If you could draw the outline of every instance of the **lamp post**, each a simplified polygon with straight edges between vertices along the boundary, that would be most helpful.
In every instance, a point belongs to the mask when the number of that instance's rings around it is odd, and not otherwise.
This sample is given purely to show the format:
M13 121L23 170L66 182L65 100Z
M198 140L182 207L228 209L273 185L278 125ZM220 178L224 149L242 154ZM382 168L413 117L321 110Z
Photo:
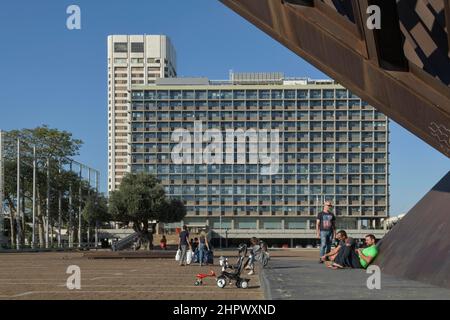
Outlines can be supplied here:
M36 216L36 172L37 168L36 155L36 146L33 146L33 185L32 214L32 247L34 250L36 242L35 236Z
M222 236L221 238L222 230L222 213L220 213L219 224L220 232L219 237L220 249L222 249Z
M21 216L20 211L21 213L20 198L21 194L20 193L20 140L18 137L17 142L17 179L16 183L17 191L16 189L17 194L16 209L16 222L17 226L16 239L16 249L19 250L20 248L20 242L22 234L21 227Z

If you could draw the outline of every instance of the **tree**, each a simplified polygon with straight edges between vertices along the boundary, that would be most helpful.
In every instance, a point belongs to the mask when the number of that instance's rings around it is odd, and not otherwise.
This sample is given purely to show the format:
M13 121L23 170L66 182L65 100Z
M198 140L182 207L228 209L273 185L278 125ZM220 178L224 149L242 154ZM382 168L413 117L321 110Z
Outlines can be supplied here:
M178 199L169 199L169 200L165 202L163 207L162 210L161 215L159 220L162 222L169 223L178 222L182 220L185 216L186 214L186 209L182 200Z
M71 133L50 128L46 125L32 129L13 130L5 133L5 174L5 198L10 214L11 243L14 243L15 230L21 230L25 228L18 228L17 223L24 224L31 221L30 212L21 220L17 212L17 202L25 203L32 201L32 180L33 146L36 146L37 162L37 212L36 219L39 237L39 242L41 247L45 246L44 235L44 226L47 222L51 227L58 217L59 205L58 201L59 197L58 191L67 192L71 183L76 191L79 184L79 178L73 172L59 172L59 164L67 164L66 159L78 155L83 141L73 138ZM20 139L21 159L21 199L17 199L16 185L17 179L16 155L17 139ZM47 207L47 163L51 164L48 168L50 173L49 216L49 221L45 221ZM63 197L62 206L64 214L63 221L68 221L68 200ZM21 245L24 241L24 233L18 235ZM75 193L74 202L80 201L77 197L78 193ZM82 189L86 189L83 183Z
M150 249L152 248L153 234L155 232L153 223L149 233L149 221L166 222L171 222L180 221L185 216L186 212L183 202L176 200L167 198L163 187L158 179L153 175L145 173L127 173L124 177L118 190L111 192L109 202L109 210L112 220L124 222L125 224L132 223L134 231L138 233L140 237L143 241L148 241Z
M92 190L85 203L82 213L83 220L86 225L87 229L87 240L89 244L90 238L90 231L91 227L94 227L97 234L97 228L99 223L109 221L110 217L108 213L107 199L105 198L103 194L95 194L95 190ZM96 234L96 240L97 236Z

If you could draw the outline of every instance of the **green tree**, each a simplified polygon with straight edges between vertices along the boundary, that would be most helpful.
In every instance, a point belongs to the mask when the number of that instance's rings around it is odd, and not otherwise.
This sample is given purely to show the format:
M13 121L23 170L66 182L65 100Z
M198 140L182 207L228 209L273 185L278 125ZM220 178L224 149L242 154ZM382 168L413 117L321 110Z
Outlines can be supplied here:
M186 213L186 209L183 201L179 199L170 199L164 203L159 221L167 223L179 222L180 221L185 217Z
M103 194L95 194L95 190L92 190L86 200L82 213L83 220L87 228L87 238L89 243L90 237L90 231L93 226L96 232L98 227L100 223L109 221L110 217L108 211L107 200Z
M154 229L155 224L149 225L149 221L164 222L171 222L180 221L185 216L186 212L184 205L180 200L167 199L164 188L158 179L153 175L142 173L127 173L124 177L118 190L111 192L109 202L109 210L112 220L119 221L127 224L132 223L134 231L139 233L140 237L144 242L148 242L150 249L152 245Z
M10 214L10 224L11 242L14 244L15 230L22 230L26 228L18 228L16 221L23 225L31 221L31 210L25 213L25 220L18 219L17 204L20 199L22 205L28 203L28 209L32 200L33 166L33 146L36 146L37 164L37 208L36 220L38 231L38 239L41 247L45 246L44 235L44 226L47 222L51 227L58 220L59 206L59 190L63 195L61 204L63 212L62 221L67 223L69 215L67 193L71 184L74 191L78 191L80 183L76 174L65 171L60 172L59 165L67 165L67 158L78 155L83 142L73 138L71 133L50 128L46 125L32 129L13 130L5 133L5 198ZM16 184L17 176L17 139L20 139L21 163L21 199L17 198ZM49 221L46 221L47 201L47 183L50 185ZM75 207L79 203L78 192L74 192L73 203ZM18 236L22 245L25 237L21 232ZM47 181L47 163L50 176L50 181ZM86 185L82 184L83 195L86 191Z

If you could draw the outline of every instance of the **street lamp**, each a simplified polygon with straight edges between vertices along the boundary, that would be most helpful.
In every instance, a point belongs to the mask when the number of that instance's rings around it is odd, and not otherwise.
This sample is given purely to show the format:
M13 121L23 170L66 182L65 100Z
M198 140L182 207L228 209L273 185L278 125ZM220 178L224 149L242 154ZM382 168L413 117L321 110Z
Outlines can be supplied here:
M220 249L222 249L222 240L221 236L222 230L222 213L220 213L219 222L220 233L219 236Z

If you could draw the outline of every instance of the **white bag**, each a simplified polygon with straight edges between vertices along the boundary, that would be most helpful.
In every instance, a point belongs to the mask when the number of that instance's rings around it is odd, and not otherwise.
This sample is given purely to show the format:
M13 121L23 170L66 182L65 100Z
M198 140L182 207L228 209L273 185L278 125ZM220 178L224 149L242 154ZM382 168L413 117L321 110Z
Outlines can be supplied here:
M189 249L186 254L186 262L188 265L191 264L192 260L193 254L192 250Z
M175 261L180 261L181 255L181 251L182 250L178 249L175 256Z

